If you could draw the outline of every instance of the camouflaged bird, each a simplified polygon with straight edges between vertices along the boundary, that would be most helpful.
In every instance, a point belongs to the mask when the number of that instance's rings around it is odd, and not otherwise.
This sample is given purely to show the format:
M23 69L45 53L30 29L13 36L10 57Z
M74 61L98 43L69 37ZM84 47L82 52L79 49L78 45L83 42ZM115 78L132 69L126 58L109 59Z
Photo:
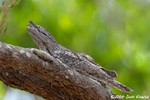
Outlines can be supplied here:
M71 68L75 69L78 72L84 75L86 75L95 80L99 82L103 87L112 86L113 86L118 89L125 92L131 92L132 90L124 85L115 80L114 78L118 76L117 75L115 71L113 71L107 70L102 67L95 62L92 57L89 56L84 54L76 53L62 46L55 40L53 36L42 27L38 25L36 25L32 22L30 20L29 24L30 23L27 29L30 34L37 45L41 50L45 51L51 55L52 56L58 59L62 62L67 65Z

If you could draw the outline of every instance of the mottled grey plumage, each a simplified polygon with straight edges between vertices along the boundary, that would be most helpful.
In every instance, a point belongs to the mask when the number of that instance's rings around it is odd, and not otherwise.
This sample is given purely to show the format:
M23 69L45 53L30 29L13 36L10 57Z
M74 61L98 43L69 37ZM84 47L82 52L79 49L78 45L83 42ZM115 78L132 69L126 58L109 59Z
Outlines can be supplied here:
M27 29L37 45L40 49L45 51L51 55L52 56L58 59L62 62L67 65L71 68L75 69L77 71L82 74L87 75L93 79L98 81L105 86L106 85L110 85L115 87L125 92L130 92L133 91L129 88L123 85L114 79L118 75L114 72L116 71L110 71L103 68L97 64L95 62L92 57L83 54L79 54L72 51L58 44L58 43L54 38L53 36L48 33L45 29L38 25L36 25L32 22L30 20L30 23Z
M92 63L98 66L110 76L114 78L118 76L116 72L112 70L107 70L102 67L96 63L92 57L88 55L81 53L78 54L81 56Z

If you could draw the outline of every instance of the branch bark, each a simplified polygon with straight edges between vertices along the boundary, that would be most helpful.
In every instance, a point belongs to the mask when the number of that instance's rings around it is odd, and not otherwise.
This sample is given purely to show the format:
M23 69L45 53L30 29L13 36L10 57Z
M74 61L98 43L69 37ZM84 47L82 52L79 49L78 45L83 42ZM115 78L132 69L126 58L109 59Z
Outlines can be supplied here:
M111 100L111 97L112 93L107 89L100 85L100 83L85 75L81 74L75 70L70 68L59 60L59 59L55 58L47 53L43 51L37 49L29 48L23 48L3 43L0 42L0 80L4 82L7 85L11 87L27 91L37 95L41 96L46 99L51 100L57 99L58 100ZM46 60L40 58L40 56L35 55L35 51L39 54L44 55Z

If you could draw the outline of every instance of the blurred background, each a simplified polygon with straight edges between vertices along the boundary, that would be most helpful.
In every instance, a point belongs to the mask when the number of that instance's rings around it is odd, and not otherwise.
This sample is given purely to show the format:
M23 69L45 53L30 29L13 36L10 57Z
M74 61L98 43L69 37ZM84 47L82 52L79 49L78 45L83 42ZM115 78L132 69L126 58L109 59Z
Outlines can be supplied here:
M0 41L10 44L27 48L37 48L35 44L30 36L26 30L29 20L31 20L35 23L40 25L46 28L56 39L59 43L68 48L74 51L79 52L85 53L93 57L97 63L106 68L106 69L115 70L118 74L117 80L133 89L135 91L130 94L124 93L112 88L113 93L120 95L128 96L138 96L136 95L145 96L150 96L150 0L17 0L19 1L16 6L12 7L7 15L5 26L0 34ZM42 99L34 96L34 95L14 89L6 87L1 81L0 83L0 100L28 100L40 100ZM0 0L0 6L2 6L2 0ZM2 19L2 12L0 17ZM9 0L12 1L18 1L16 0Z

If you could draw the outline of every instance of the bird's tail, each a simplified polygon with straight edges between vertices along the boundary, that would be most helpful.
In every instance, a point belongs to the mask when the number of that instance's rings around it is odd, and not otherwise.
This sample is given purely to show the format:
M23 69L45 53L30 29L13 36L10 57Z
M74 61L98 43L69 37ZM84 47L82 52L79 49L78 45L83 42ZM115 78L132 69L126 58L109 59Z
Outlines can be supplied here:
M114 79L110 78L112 79L109 79L107 80L109 84L110 85L124 92L125 92L129 93L133 91L133 90L126 86L122 84Z

